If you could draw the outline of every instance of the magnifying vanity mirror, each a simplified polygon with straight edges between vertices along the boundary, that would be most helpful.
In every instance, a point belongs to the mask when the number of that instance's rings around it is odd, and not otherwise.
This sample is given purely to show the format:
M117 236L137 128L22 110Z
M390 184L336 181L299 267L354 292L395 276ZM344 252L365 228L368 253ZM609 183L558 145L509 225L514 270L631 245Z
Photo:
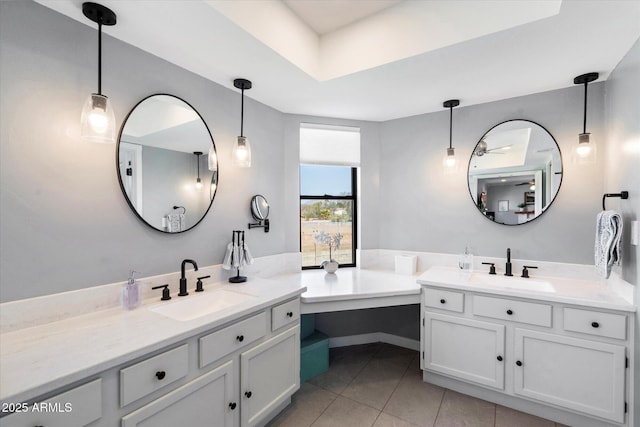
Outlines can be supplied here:
M535 219L545 212L552 203L558 193L562 179L562 159L559 147L552 135L542 126L534 122L526 120L511 120L496 125L483 135L475 147L469 162L468 173L468 184L471 198L478 211L488 219L500 224L511 225L523 224Z
M251 208L251 213L254 220L259 222L252 224L248 224L249 229L260 227L264 227L264 231L267 232L269 231L269 219L268 219L270 208L268 203L265 197L261 195L255 195L251 200L250 206Z
M184 232L196 226L203 218L211 207L218 186L218 164L214 141L206 124L198 112L185 101L172 95L156 94L143 99L134 107L125 120L120 133L117 150L117 162L119 181L127 202L136 215L152 228L169 233Z

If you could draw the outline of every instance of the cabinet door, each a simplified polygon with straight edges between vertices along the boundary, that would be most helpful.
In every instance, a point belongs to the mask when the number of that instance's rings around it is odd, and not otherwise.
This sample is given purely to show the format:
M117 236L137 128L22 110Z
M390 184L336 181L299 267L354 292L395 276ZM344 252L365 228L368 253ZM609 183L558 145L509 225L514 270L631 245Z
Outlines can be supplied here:
M424 365L425 369L429 370L499 389L504 389L504 347L505 327L501 325L462 318L432 313L425 313L424 344L425 355Z
M229 361L218 368L192 381L122 418L122 427L161 427L194 426L229 427L233 426L235 411L239 410L238 403L234 399L233 361Z
M285 401L299 388L300 340L299 326L290 329L241 354L241 414L242 426L254 426L264 419L264 417Z
M518 394L620 423L624 422L624 407L625 347L520 329L515 329L515 378L514 391Z

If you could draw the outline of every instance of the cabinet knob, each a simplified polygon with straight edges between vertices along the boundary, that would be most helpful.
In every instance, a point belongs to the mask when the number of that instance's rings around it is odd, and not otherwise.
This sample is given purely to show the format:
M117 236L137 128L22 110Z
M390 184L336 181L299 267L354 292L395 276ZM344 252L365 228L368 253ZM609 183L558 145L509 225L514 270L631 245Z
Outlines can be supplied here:
M513 313L514 312L510 309L509 308L506 312L507 315L512 315Z
M598 328L600 326L598 322L592 322L591 325L594 328Z
M503 357L499 355L498 354L497 359L498 361L502 361L503 359Z
M164 371L159 371L155 373L155 377L156 376L158 380L161 380L165 378L166 374L166 372Z
M516 360L516 365L520 367L521 365L522 367L522 362L518 360L517 362Z
M230 402L232 403L229 403L229 407L231 410L235 410L235 409L237 406L238 405L234 402Z
M246 393L245 391L245 395L247 398L251 398L252 394L252 392L251 391L247 391Z
M244 338L244 336L242 335L240 335L236 337L236 340L240 342L243 342Z
M447 303L446 302L446 300L444 299L440 299L440 303L443 304Z
M290 311L286 313L287 317L292 318L293 316L293 312Z

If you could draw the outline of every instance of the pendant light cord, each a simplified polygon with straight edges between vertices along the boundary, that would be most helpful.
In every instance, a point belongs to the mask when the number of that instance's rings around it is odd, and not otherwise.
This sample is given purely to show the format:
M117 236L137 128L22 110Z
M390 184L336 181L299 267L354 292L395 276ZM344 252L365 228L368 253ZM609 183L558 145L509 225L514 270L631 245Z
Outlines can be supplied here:
M453 106L451 106L450 109L450 145L449 147L451 150L452 146L452 116Z
M585 81L584 86L585 86L584 95L584 110L583 129L583 133L586 133L587 113L587 90L588 82Z
M99 14L98 19L98 45L99 43L98 50L98 94L102 96L101 89L101 85L102 63L102 25L103 19L101 14Z
M244 106L244 86L241 91L242 95L241 96L241 135L239 136L243 137L243 124Z

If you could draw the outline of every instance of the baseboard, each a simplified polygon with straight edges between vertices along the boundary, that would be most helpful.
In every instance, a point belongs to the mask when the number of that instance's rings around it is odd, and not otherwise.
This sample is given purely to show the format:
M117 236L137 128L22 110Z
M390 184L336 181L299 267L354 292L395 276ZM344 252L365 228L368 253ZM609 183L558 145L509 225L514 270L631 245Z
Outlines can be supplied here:
M339 337L329 337L329 348L366 344L371 343L381 342L417 351L420 349L420 341L408 338L381 332Z

